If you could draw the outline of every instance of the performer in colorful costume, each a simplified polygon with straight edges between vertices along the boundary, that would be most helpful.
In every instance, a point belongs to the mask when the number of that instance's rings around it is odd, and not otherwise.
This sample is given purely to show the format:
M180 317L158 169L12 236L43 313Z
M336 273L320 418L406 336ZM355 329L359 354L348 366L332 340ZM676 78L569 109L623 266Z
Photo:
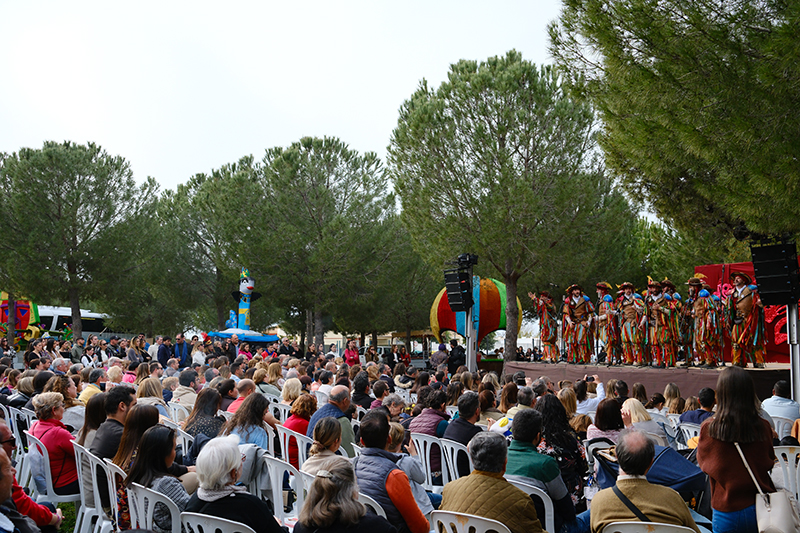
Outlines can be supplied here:
M727 302L728 316L732 349L732 364L746 367L748 361L753 362L756 368L764 368L765 332L763 310L763 305L757 292L757 287L753 285L750 276L741 272L732 272L731 277L734 283L734 288Z
M686 283L688 286L688 294L680 315L680 339L683 346L685 358L685 366L692 366L695 359L698 355L695 350L695 304L703 282L698 277L691 277Z
M562 307L564 337L567 348L568 362L572 363L587 364L590 360L592 349L592 337L590 333L591 320L594 309L588 297L584 295L580 286L573 284L567 290L568 298Z
M606 352L607 362L610 364L619 364L622 362L621 357L620 334L619 327L616 317L616 312L613 297L609 294L613 287L607 282L604 281L596 284L598 299L596 307L597 311L596 323L597 333L597 337L604 345Z
M715 356L717 352L717 347L720 343L717 337L717 329L719 318L716 305L706 285L699 292L693 304L694 320L694 352L701 361L700 368L712 368L716 366L717 360Z
M665 297L668 300L671 311L669 325L669 341L666 350L671 361L675 364L678 358L681 338L680 327L680 318L683 307L682 298L676 291L676 286L666 277L661 283Z
M639 324L644 312L644 304L640 296L634 294L635 289L632 283L626 282L620 286L624 293L616 300L616 307L624 364L630 365L635 364L641 366L642 362L642 337Z
M558 323L557 325L558 312L551 295L548 291L542 291L538 299L535 293L529 293L529 296L534 303L539 321L540 334L542 353L542 361L554 363L557 363L559 359L559 354L557 346L558 336Z
M651 361L655 362L658 368L663 368L674 365L674 353L671 360L667 348L671 341L669 337L672 311L669 302L664 296L660 282L650 279L648 283L648 293L645 299L645 318L643 322L647 328L646 339L646 345L649 350L649 356Z

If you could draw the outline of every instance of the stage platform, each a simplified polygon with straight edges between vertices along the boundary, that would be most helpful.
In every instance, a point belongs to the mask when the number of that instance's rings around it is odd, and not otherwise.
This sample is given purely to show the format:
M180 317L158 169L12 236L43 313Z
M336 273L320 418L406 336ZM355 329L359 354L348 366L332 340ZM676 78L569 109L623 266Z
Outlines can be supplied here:
M507 362L505 370L509 375L522 370L528 377L535 378L546 376L556 383L561 380L569 380L574 381L588 375L596 375L605 383L612 378L625 380L630 389L637 382L644 384L649 398L654 392L662 392L668 383L673 382L678 385L684 398L697 395L700 389L707 387L716 388L716 384L721 367L716 369L682 368L655 369L646 367L638 368L629 366L579 365L564 363L553 364L526 362ZM768 363L766 369L746 369L754 379L757 396L762 400L771 396L774 384L781 379L790 381L790 369L788 364L776 363Z

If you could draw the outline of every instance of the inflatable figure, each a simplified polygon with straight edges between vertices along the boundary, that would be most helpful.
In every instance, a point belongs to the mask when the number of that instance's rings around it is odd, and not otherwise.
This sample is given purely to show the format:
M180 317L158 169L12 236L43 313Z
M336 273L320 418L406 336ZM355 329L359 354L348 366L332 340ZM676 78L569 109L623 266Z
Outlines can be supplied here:
M261 297L261 293L253 293L254 281L250 276L248 268L242 268L240 276L239 291L232 293L234 300L238 301L238 328L244 330L250 330L250 303Z

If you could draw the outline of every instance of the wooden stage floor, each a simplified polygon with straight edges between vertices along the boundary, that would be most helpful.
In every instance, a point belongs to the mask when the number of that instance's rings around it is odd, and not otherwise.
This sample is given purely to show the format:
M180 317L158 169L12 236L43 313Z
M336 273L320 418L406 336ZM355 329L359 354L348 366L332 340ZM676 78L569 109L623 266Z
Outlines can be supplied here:
M629 390L636 382L644 384L649 398L654 392L662 392L667 384L672 382L678 385L684 398L697 395L700 389L707 387L715 388L721 366L716 369L684 368L683 367L660 369L645 367L639 368L627 366L611 366L590 364L586 365L579 365L564 363L553 364L543 363L508 361L504 372L512 374L521 370L529 377L535 378L546 376L556 383L561 380L569 380L574 381L588 375L596 375L605 383L610 379L622 379L628 384ZM788 364L776 363L768 363L765 369L747 368L748 373L753 377L757 394L761 400L771 397L773 385L781 379L790 381L790 369Z

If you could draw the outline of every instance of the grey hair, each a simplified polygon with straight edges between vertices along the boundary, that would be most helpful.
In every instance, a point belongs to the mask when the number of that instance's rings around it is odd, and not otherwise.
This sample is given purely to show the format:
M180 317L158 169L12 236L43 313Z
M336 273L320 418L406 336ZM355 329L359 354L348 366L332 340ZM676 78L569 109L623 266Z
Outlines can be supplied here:
M231 472L242 467L242 457L239 447L239 437L235 435L212 438L202 449L196 460L197 474L200 486L205 490L216 491L220 490L226 485L230 484L233 480Z
M473 462L475 470L497 473L504 473L507 454L507 445L506 440L500 433L483 431L475 435L470 441L468 445L468 450Z
M536 394L538 396L542 396L547 393L547 384L545 380L541 378L539 378L532 383L532 389Z
M644 475L652 464L655 453L653 441L645 433L635 430L629 430L621 433L619 437L615 452L620 468L628 475Z
M395 393L391 393L384 398L382 402L382 406L386 406L387 407L395 405L405 405L405 401L399 395Z
M62 365L67 365L68 361L64 358L59 357L55 359L54 358L53 365L54 368L58 368Z
M517 398L518 404L527 406L532 407L533 402L536 397L536 395L531 387L524 386L519 389Z
M110 367L116 365L117 363L121 363L121 359L115 356L111 357L110 357L107 363L108 363L108 367Z
M329 401L336 402L334 403L339 403L343 401L351 395L349 391L346 387L337 393L329 395Z

